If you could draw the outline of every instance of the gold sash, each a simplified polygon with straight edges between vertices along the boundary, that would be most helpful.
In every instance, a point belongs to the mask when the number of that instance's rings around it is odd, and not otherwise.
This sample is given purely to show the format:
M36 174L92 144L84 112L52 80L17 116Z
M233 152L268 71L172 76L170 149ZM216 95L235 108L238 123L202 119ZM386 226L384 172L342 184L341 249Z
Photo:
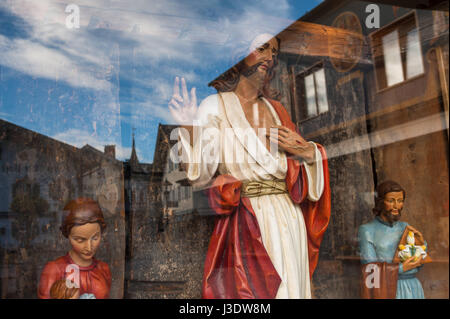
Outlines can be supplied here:
M248 198L261 196L266 195L281 194L288 193L287 187L285 181L286 180L270 180L266 181L251 181L243 182L241 188L241 197L248 197Z

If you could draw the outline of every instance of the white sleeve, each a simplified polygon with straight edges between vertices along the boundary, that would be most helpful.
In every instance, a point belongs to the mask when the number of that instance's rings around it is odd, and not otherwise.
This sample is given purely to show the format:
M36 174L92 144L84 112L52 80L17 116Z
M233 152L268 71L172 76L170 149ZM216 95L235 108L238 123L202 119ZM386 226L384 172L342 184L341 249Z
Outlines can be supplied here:
M197 125L202 126L206 126L209 124L211 117L219 116L219 98L218 94L214 94L207 97L203 100L199 106L197 116L198 116L197 121Z
M195 187L202 187L209 183L216 172L219 164L221 148L220 127L220 119L218 115L219 103L217 95L211 95L201 102L198 112L198 119L194 124L193 135L193 146L190 145L190 139L186 130L181 130L179 137L182 149L183 156L183 160L187 165L187 177Z
M322 160L322 156L316 144L312 142L309 142L314 145L315 149L315 160L310 163L304 163L305 170L307 175L308 183L308 199L312 201L318 201L323 193L324 187L324 178Z

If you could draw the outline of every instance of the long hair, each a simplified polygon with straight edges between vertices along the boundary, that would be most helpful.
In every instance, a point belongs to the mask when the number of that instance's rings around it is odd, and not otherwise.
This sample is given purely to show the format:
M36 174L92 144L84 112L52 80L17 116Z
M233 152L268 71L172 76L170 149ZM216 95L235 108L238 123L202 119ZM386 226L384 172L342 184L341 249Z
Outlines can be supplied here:
M209 83L208 86L212 86L219 92L229 92L234 91L238 84L241 73L248 67L245 63L245 58L222 74L217 78ZM280 92L270 86L270 82L274 77L276 73L274 69L278 63L278 58L274 57L273 63L272 67L268 70L267 75L264 81L262 92L264 96L277 100L281 99L280 98ZM277 41L280 47L280 39L276 37L275 38Z
M388 180L378 185L377 189L377 193L375 197L375 206L373 209L373 213L377 216L381 214L381 213L384 209L384 202L385 196L387 193L394 192L403 192L403 198L405 201L406 197L406 192L398 183L394 181Z
M62 279L57 281L51 286L50 293L50 295L52 299L70 299L72 298L79 292L80 288L72 287L68 287L66 283L66 279Z
M69 211L63 222L60 229L64 237L68 238L71 230L74 226L80 226L84 225L88 223L99 223L102 233L105 229L106 225L103 214L100 207L98 203L92 199L88 198L78 198L71 201L64 207L64 211Z

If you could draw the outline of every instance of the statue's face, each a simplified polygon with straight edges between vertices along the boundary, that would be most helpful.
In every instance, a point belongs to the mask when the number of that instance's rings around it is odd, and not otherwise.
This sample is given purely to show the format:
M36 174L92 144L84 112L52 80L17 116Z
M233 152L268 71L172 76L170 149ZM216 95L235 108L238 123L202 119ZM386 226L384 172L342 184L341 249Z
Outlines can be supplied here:
M100 244L101 240L101 229L99 223L87 223L87 224L72 227L69 236L69 240L72 247L72 251L76 256L78 258L86 262L91 261L95 254Z
M384 209L382 213L382 214L387 220L391 222L399 220L401 216L401 212L403 208L404 200L403 192L401 191L399 192L390 192L385 195L384 202Z
M248 68L249 69L254 69L254 72L251 72L251 74L258 72L261 76L265 77L268 71L273 67L274 59L278 53L279 48L277 40L275 38L267 39L263 35L258 37L253 41L251 46L252 52L246 57L244 61Z

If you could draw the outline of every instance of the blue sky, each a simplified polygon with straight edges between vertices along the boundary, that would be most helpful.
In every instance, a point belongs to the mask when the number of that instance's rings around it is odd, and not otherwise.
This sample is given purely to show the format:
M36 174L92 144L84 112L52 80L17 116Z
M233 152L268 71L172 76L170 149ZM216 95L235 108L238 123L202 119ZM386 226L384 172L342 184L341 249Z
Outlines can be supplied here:
M232 1L207 0L193 1L171 0L137 0L131 1L115 0L1 0L0 5L0 118L78 147L89 144L103 151L103 145L116 144L116 156L121 160L129 158L131 150L131 132L135 128L137 153L141 162L152 162L158 123L174 124L167 107L172 92L174 77L186 77L188 87L196 86L198 101L215 92L206 85L244 56L246 48L255 35L264 32L276 34L321 2L317 0L299 1L290 0ZM80 29L67 29L65 8L70 2L80 7Z

